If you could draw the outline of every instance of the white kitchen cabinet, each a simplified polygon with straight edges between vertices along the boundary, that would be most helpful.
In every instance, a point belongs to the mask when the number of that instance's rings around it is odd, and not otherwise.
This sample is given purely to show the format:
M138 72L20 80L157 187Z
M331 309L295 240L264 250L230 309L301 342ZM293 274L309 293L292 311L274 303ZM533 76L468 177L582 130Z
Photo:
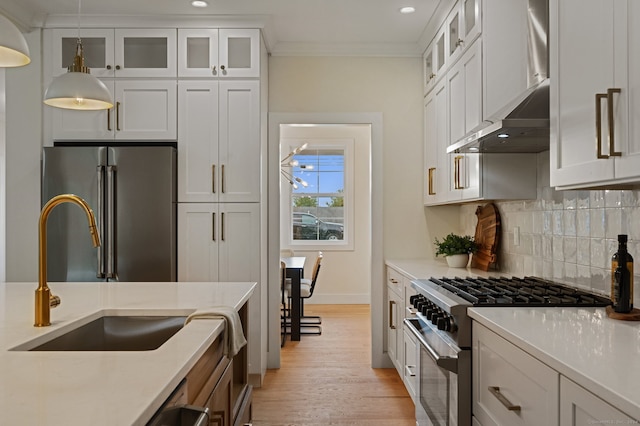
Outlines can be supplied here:
M86 65L91 69L91 74L98 77L176 77L177 68L176 63L176 29L107 29L85 28L75 29L53 29L51 36L53 41L51 71L52 75L56 76L67 72L67 67L72 64L76 49L76 42L79 33L82 40Z
M105 84L113 95L114 107L109 110L91 111L80 111L51 108L52 135L54 140L103 140L107 139L126 140L176 140L177 134L177 92L175 80L106 80Z
M417 402L417 372L418 346L416 337L408 330L406 325L403 325L404 360L403 364L404 366L402 378L405 386L415 405Z
M256 78L260 76L260 29L178 29L178 77L224 77Z
M260 202L260 97L258 81L233 81L179 81L178 133L178 157L179 161L178 196L179 202Z
M436 45L434 41L428 46L423 55L423 86L424 94L427 95L435 84L435 62L436 56L435 47Z
M398 371L401 378L403 377L403 371L404 367L403 358L403 350L404 346L403 339L403 330L404 308L403 294L404 278L397 270L387 267L387 306L388 312L387 335L387 352L394 365Z
M424 205L435 205L446 203L449 199L449 178L448 155L446 151L448 126L447 125L448 114L447 99L447 85L442 79L435 88L429 93L425 99L424 117L425 123L424 161L425 165Z
M550 152L552 186L567 188L603 187L640 182L640 85L640 56L636 47L640 41L640 4L630 0L605 1L599 0L578 1L574 0L565 1L551 0L550 5L550 71L554 78L550 86L551 129ZM580 7L581 15L579 20L575 20L575 7Z
M446 23L446 31L447 35L446 46L447 57L446 61L450 64L454 64L460 56L475 40L479 35L481 31L481 19L480 15L481 7L481 0L460 0L455 6L447 18Z
M587 390L561 375L560 380L560 425L567 426L574 426L594 424L613 424L626 425L637 424L637 420L628 416Z
M448 72L446 77L448 88L448 95L450 116L448 137L450 145L458 141L482 123L482 40L477 40L464 54L461 58Z
M178 281L260 281L260 203L178 203Z
M473 321L473 341L472 345L473 373L473 414L477 422L485 426L496 425L557 425L559 413L559 391L558 387L559 373L483 326Z

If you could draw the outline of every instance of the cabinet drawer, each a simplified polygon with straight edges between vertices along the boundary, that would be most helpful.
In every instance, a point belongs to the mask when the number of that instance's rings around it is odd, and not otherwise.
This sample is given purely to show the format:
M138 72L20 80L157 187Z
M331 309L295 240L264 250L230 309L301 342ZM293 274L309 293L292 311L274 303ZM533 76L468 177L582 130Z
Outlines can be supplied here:
M473 323L473 414L483 426L496 425L553 425L558 423L559 374L555 371L483 326Z
M414 403L416 403L417 377L416 375L417 371L417 343L416 339L412 333L408 331L405 324L404 329L404 362L403 381Z
M387 268L387 285L395 292L401 297L403 293L403 275L397 271L391 268Z
M598 397L565 377L561 375L560 382L560 392L561 396L560 411L560 425L575 426L593 424L612 424L625 425L638 424L637 420L633 419Z

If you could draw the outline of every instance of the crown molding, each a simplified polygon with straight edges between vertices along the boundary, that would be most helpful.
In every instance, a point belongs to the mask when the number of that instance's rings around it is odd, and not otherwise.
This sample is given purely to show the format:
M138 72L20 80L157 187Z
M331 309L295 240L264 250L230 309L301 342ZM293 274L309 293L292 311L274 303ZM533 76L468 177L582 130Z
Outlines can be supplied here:
M81 27L138 28L156 28L160 27L169 28L262 28L272 19L267 15L179 15L165 16L159 15L155 16L151 15L84 15L80 16ZM75 28L78 24L78 15L66 14L62 15L49 15L43 24L43 28Z
M363 56L372 57L422 57L422 50L417 43L328 43L310 43L288 42L278 42L272 48L270 52L272 56Z

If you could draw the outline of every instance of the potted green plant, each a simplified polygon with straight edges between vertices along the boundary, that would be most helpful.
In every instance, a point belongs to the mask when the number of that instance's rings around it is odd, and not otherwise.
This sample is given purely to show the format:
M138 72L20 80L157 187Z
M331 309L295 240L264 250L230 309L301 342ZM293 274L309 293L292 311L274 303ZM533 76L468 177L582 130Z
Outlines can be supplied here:
M446 261L450 267L466 267L468 263L470 254L476 252L479 246L470 235L462 236L450 233L441 240L435 237L435 244L437 249L436 256L441 255L445 256Z

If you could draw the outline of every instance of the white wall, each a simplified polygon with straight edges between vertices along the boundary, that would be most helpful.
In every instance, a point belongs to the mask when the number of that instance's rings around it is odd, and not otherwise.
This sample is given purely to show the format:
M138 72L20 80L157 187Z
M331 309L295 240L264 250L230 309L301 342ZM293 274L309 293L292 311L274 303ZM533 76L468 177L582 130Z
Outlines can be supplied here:
M31 54L31 63L24 67L5 70L7 112L6 110L6 275L6 281L37 281L38 269L38 220L40 208L40 172L42 113L41 62L39 53L41 49L40 29L25 35Z

